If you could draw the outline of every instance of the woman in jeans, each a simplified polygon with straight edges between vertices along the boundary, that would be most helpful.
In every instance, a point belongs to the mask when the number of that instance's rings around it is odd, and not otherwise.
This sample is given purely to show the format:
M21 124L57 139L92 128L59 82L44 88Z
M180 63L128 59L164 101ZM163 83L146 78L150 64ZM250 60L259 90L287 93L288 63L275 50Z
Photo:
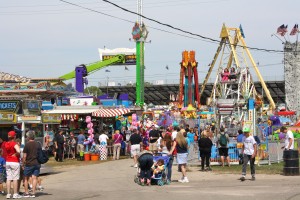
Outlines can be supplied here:
M119 130L116 130L114 135L113 136L113 160L117 159L118 160L120 155L121 143L123 141L123 137L120 133Z

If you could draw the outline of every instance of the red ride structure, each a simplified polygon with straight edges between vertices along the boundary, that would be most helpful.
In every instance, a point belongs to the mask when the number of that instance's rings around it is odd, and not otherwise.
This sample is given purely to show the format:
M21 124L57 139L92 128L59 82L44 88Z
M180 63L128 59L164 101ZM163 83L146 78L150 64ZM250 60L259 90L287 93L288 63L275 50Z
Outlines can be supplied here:
M180 74L179 96L179 105L177 106L181 107L179 108L186 107L189 105L193 105L195 107L200 107L200 99L199 90L198 75L197 68L198 64L195 59L195 51L184 51L182 54L182 58Z

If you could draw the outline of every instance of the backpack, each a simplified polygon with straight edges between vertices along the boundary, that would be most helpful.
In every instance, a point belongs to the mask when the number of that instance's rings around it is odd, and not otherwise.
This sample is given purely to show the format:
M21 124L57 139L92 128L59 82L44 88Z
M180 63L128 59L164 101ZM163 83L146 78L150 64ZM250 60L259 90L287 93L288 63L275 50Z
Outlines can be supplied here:
M37 159L39 163L40 164L44 164L48 162L49 158L47 150L42 150L42 149L40 146L37 151Z
M226 146L225 147L227 146L227 141L228 143L227 138L225 134L221 134L219 142L219 143L222 147Z

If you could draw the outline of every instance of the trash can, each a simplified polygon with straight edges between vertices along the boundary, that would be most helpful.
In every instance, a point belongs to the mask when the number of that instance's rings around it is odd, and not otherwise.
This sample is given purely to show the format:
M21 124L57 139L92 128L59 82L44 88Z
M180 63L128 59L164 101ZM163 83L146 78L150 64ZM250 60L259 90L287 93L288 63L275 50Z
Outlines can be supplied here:
M288 176L295 176L299 175L299 157L298 150L284 150L283 154L284 166L283 171L283 175Z

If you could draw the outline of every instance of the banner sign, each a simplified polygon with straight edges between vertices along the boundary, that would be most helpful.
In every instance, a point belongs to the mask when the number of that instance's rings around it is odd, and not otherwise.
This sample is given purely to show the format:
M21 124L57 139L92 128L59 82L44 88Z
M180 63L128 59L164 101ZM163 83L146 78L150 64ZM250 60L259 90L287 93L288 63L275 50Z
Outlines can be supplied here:
M117 48L115 49L99 49L100 59L101 60L107 60L111 58L120 54L126 55L125 56L125 63L118 63L115 65L136 65L136 49L122 48Z

